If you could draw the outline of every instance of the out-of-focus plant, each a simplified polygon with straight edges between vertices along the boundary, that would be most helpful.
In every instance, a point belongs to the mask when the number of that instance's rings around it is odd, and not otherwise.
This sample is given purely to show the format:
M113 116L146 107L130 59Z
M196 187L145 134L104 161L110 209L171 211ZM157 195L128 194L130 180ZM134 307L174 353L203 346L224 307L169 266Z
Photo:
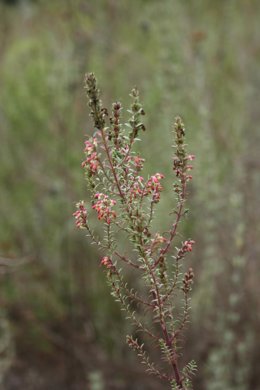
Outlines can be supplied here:
M163 24L158 22L154 28L153 39L160 43L156 52L160 58L160 66L157 62L157 81L158 98L165 110L164 118L169 118L169 110L173 106L199 130L188 140L192 147L200 150L197 166L199 175L195 176L191 199L194 215L193 237L200 239L200 246L195 255L197 259L196 264L199 269L199 280L193 295L193 328L190 337L193 341L189 350L192 357L194 348L199 353L200 373L196 378L195 387L208 390L256 388L259 381L256 366L259 359L259 348L256 333L259 328L259 319L256 314L257 309L249 310L257 305L259 293L256 280L256 264L259 257L259 244L256 238L259 234L259 209L256 205L260 181L256 179L256 172L260 170L256 153L259 143L258 118L256 102L259 75L255 67L258 62L259 53L255 49L259 33L255 26L254 7L246 5L243 16L226 3L218 3L213 9L208 1L199 6L177 1L174 8L171 1L166 1L163 7L156 3L145 12L147 20L153 20L154 15L159 20L164 20ZM251 36L244 51L235 45L236 40L242 42L247 36ZM172 20L177 13L179 15L173 25ZM252 24L246 22L247 18L252 19ZM174 49L181 46L182 50Z
M190 296L194 275L191 266L183 275L182 266L187 253L192 251L194 243L191 239L186 240L173 250L173 244L178 235L179 224L186 214L187 184L192 178L190 172L194 155L187 154L185 140L185 129L180 117L176 118L174 126L174 145L173 170L176 177L172 187L176 198L176 206L171 211L172 221L170 228L164 232L153 231L153 224L155 209L161 198L163 174L157 172L146 180L140 175L145 160L133 150L141 131L145 130L142 118L144 111L139 99L138 89L132 89L131 97L133 101L129 112L130 118L127 124L123 125L121 120L122 106L119 102L113 104L110 119L107 109L102 106L94 74L86 74L85 84L95 130L94 135L86 140L84 150L86 157L82 164L91 196L91 206L104 227L104 233L102 238L96 236L89 223L88 211L84 201L80 201L74 214L76 226L86 230L89 237L105 254L100 263L105 268L109 284L113 295L136 327L144 336L127 336L127 343L138 354L148 373L152 374L169 383L172 389L192 389L191 376L197 368L193 360L181 368L179 360L182 332L189 320ZM158 366L151 360L142 338L149 339L151 344L160 350L162 361L167 362L167 367ZM144 287L141 291L129 286L124 277L125 267L132 268ZM132 244L132 253L122 252L119 243L122 232ZM181 310L176 309L176 304L180 299L183 304ZM144 316L137 312L136 306L141 306Z
M94 371L89 374L89 382L90 390L104 390L104 385L102 376L101 372L98 371Z
M11 329L10 330L10 325L8 319L6 318L6 314L2 309L0 312L0 386L2 386L5 375L12 363L14 355L14 346Z

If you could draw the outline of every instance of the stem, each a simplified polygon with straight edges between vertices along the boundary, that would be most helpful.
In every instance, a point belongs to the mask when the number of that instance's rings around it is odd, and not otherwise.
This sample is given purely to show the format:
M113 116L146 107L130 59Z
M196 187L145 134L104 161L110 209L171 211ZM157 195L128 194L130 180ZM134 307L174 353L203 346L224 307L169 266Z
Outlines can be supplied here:
M125 201L125 197L122 191L116 174L115 170L110 154L108 146L106 140L106 136L104 130L104 129L99 130L101 131L102 138L105 149L109 162L110 167L115 180L116 184L117 187L121 198Z
M183 389L182 381L176 358L176 353L173 347L171 338L170 338L164 318L163 311L163 302L161 299L158 285L154 271L152 266L150 266L149 262L146 258L145 251L144 253L141 249L143 246L142 238L140 236L140 245L139 249L140 253L143 258L151 276L155 290L155 295L157 302L157 306L159 310L160 324L164 339L167 346L173 353L173 355L171 359L171 364L173 369L176 382L180 389Z
M129 265L137 269L140 269L140 266L136 264L135 264L130 260L126 258L127 257L121 255L116 251L113 253L123 261Z
M176 219L174 223L170 232L170 237L165 247L160 250L159 255L153 266L155 269L158 264L159 264L161 257L167 253L173 240L175 236L177 231L178 225L180 221L182 214L183 207L185 199L186 191L186 184L184 181L182 184L183 187L179 202L178 209L176 213Z

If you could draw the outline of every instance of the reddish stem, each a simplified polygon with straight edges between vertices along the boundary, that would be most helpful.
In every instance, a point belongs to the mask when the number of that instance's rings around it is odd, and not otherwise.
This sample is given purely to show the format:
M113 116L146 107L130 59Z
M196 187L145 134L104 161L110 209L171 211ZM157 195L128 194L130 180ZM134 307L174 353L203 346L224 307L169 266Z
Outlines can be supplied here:
M160 321L160 325L162 330L163 336L167 346L172 350L175 356L173 348L172 342L169 336L164 318L162 313L163 303L161 300L158 286L155 275L153 271L153 267L149 265L149 261L146 258L145 253L141 250L144 246L141 238L140 245L140 251L148 269L152 279L156 294L157 304L159 311ZM109 148L106 141L106 137L104 129L100 129L101 133L103 142L108 159L115 182L121 198L124 202L126 206L127 211L130 218L130 211L124 194L122 191L112 160L110 155ZM177 229L178 223L181 217L183 205L183 201L185 197L185 181L181 184L183 184L182 198L175 223L172 228L170 234L170 239L165 248L161 251L161 255L167 252L174 237L176 233ZM173 369L176 382L180 389L183 389L182 381L176 358L172 356L171 363Z

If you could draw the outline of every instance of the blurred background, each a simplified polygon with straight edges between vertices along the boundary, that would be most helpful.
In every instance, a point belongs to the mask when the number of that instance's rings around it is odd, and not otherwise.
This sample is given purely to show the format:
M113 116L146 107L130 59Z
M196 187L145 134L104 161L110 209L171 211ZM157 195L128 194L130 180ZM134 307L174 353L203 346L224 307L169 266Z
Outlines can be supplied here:
M192 237L196 242L195 253L187 260L195 268L196 280L193 291L192 320L184 339L184 360L196 359L199 369L193 385L198 390L260 390L259 300L260 210L259 198L260 188L260 112L259 108L260 72L260 4L258 0L63 0L1 0L0 5L0 182L0 388L8 390L132 390L165 389L163 385L144 374L136 357L125 344L125 334L130 332L130 327L111 296L99 264L100 255L82 233L75 229L72 216L77 200L88 198L81 165L85 135L93 132L83 86L84 72L93 71L98 78L104 104L110 108L113 101L120 100L126 109L130 103L129 94L133 86L138 85L146 113L145 121L147 129L140 147L150 173L162 172L168 176L157 223L163 230L165 217L172 206L173 198L169 190L171 183L171 128L175 115L181 115L186 125L189 150L196 155L194 178L190 192L190 217L182 226L183 237Z

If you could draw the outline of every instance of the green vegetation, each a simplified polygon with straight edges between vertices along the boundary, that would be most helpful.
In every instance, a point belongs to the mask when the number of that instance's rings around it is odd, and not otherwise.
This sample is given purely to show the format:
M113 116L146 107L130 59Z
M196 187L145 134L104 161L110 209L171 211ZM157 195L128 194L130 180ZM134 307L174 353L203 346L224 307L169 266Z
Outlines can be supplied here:
M188 359L195 359L200 369L193 388L203 390L250 390L259 388L259 346L256 341L259 328L259 285L257 272L260 252L259 163L260 120L259 111L259 25L260 9L259 0L186 0L122 0L22 1L0 1L0 127L1 140L0 171L1 186L0 197L0 259L3 264L10 258L10 266L1 265L0 332L0 374L6 389L86 389L87 383L94 389L132 389L143 383L143 389L159 389L161 385L143 377L136 358L124 345L124 335L128 331L118 306L114 303L99 266L100 254L75 230L72 216L77 200L87 197L80 165L84 158L82 147L85 135L93 133L83 88L84 73L94 71L102 86L104 106L109 106L115 97L130 104L127 92L137 85L147 114L145 140L140 147L151 172L159 170L169 177L171 127L175 113L182 116L189 131L187 135L189 147L197 156L190 196L191 216L182 226L184 237L193 237L196 242L193 258L196 278L193 294L193 322L184 338ZM172 205L171 181L164 183L169 195L159 206L162 217ZM160 226L168 221L159 217L156 222ZM15 388L13 377L20 383Z

